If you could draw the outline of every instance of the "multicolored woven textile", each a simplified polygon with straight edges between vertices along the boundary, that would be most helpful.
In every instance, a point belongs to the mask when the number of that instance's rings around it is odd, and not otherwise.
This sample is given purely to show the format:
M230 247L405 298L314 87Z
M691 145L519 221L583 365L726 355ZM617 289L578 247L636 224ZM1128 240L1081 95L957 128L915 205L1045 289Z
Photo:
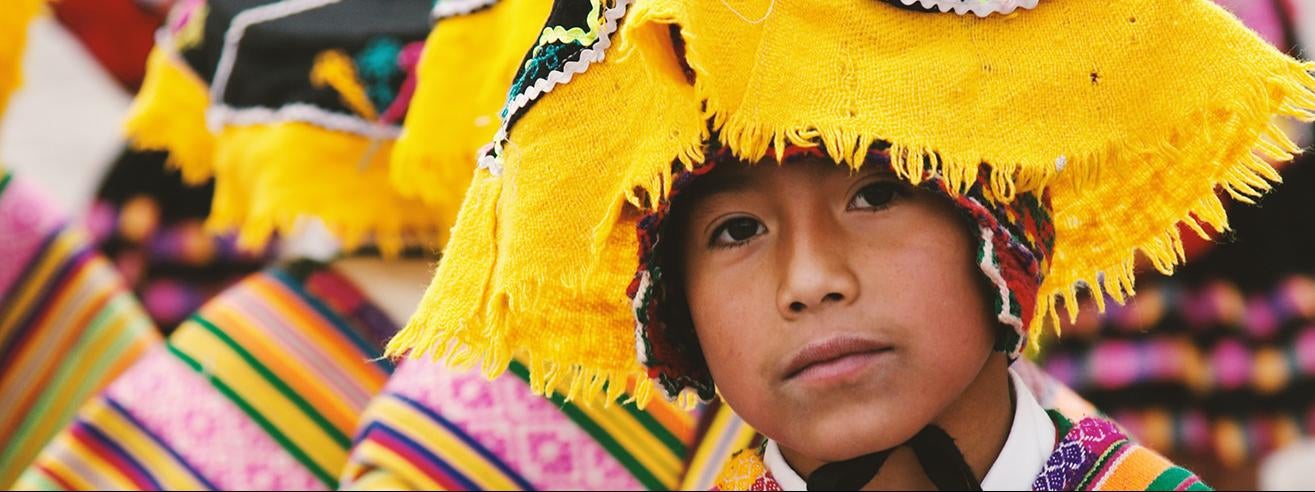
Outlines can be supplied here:
M761 436L738 416L728 405L718 401L704 407L701 425L702 431L697 441L698 445L693 451L679 490L707 490L714 486L722 467L736 452L748 448L755 442L761 440Z
M1064 330L1065 337L1048 345L1043 364L1049 372L1097 403L1147 445L1162 452L1207 457L1227 466L1238 466L1315 433L1315 303L1315 276L1295 270L1257 282L1266 262L1218 263L1219 255L1232 255L1240 248L1267 247L1251 242L1218 245L1202 259L1201 268L1189 268L1181 279L1162 279L1142 285L1138 297L1102 318L1084 316ZM1244 266L1252 272L1243 277L1226 277L1227 269ZM1315 177L1314 169L1291 169L1290 178ZM1297 267L1311 260L1294 260L1282 269ZM1286 209L1280 200L1274 204L1275 213Z
M198 186L186 186L178 171L165 166L167 155L162 152L143 152L125 149L120 154L102 180L94 202L85 219L87 226L102 253L111 260L160 328L167 334L212 297L234 283L263 268L274 256L275 246L272 242L259 252L237 248L234 234L215 235L205 230L202 224L210 211L214 186L212 181Z
M72 225L43 194L26 181L0 170L0 402L0 477L0 487L8 487L48 441L73 418L77 408L127 368L148 347L159 342L155 327L110 264L96 252L86 233Z
M456 370L434 362L414 360L402 364L381 395L372 402L361 422L351 460L343 475L343 487L364 489L393 488L420 490L540 490L544 489L599 490L673 489L679 485L695 434L696 416L668 404L655 404L640 412L633 404L581 406L558 397L548 399L535 395L527 381L528 373L523 366L515 363L510 374L490 382L476 370Z
M1114 490L1211 490L1208 486L1190 472L1169 462L1154 452L1133 442L1112 422L1092 416L1075 422L1055 411L1049 411L1061 437L1042 470L1033 482L1032 489L1037 491ZM727 463L714 490L745 490L762 491L783 490L768 470L762 458L762 446L743 450Z
M1062 437L1041 473L1033 483L1033 490L1210 490L1208 486L1189 471L1174 465L1156 453L1135 443L1112 422L1098 418L1085 418L1075 423L1057 412L1051 411L1051 415Z
M379 342L395 327L345 279L323 264L300 262L249 277L209 303L80 413L78 420L52 443L19 482L20 487L45 489L260 488L276 489L373 488L562 488L613 489L674 488L680 484L696 434L696 417L668 405L655 405L642 412L632 405L582 406L535 396L522 366L514 374L490 383L483 376L413 360L402 366L377 398L389 371L386 363L377 361Z
M79 414L78 420L47 448L19 482L19 487L51 489L142 489L165 488L260 489L331 489L337 486L337 475L346 461L352 430L370 398L381 389L392 368L387 361L378 361L381 343L396 327L348 281L320 263L298 262L251 276L213 300L181 326L164 345L156 347Z

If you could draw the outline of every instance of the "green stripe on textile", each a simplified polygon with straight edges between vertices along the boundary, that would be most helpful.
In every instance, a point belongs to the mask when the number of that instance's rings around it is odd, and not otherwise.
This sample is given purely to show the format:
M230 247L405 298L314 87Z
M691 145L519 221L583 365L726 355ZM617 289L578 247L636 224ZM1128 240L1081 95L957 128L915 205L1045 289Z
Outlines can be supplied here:
M11 181L12 177L12 173L0 169L0 196L2 196L8 185Z
M1203 482L1199 481L1189 486L1186 490L1189 491L1213 491L1215 490Z
M1095 464L1086 474L1076 487L1076 490L1084 490L1088 488L1091 480L1104 468L1108 461L1128 444L1128 439L1122 439L1109 446L1099 458Z
M620 405L637 421L647 430L665 445L672 453L679 457L685 457L688 450L685 444L667 428L660 423L650 414L641 410L632 403L627 404L620 402L616 403Z
M67 490L47 476L39 469L35 467L29 467L19 478L13 485L7 486L16 489L20 487L24 490L49 491L62 491Z
M189 366L213 385L226 397L236 405L263 429L292 456L329 488L337 488L336 476L319 467L306 453L296 446L274 425L243 399L240 395L221 380L212 374L208 373L200 363L170 343L165 343L171 353Z
M1190 472L1180 467L1172 466L1159 475L1155 480L1153 480L1146 490L1166 490L1170 491L1174 490L1186 479L1191 476Z
M66 354L50 380L49 391L42 392L29 410L28 416L13 435L12 443L23 443L40 421L48 421L52 418L66 422L71 421L83 402L87 400L103 381L100 377L77 377L70 373L89 358L94 358L93 364L87 368L86 374L97 375L105 374L108 369L143 330L153 329L151 323L142 315L119 331L105 351L93 354L85 353L84 346L93 344L121 314L134 307L130 296L124 293L114 297L89 323L90 330L82 336L72 353ZM49 408L57 396L66 394L81 395L73 400L74 404L66 408ZM0 458L0 467L4 466L22 446L12 445L6 447ZM65 425L57 425L53 430L60 430Z
M309 403L278 377L275 373L259 362L259 360L215 325L197 314L193 314L189 319L199 324L226 344L279 392L292 402L332 439L344 449L350 448L351 444L350 438L335 427Z
M374 359L383 357L383 351L365 338L339 313L310 292L306 292L306 285L301 283L289 272L285 271L281 268L275 268L267 274L296 294L297 298L323 317L341 333L351 341L362 354L367 354L367 358ZM392 365L390 361L388 370L392 372Z
M580 410L575 404L566 401L562 395L555 393L550 399L564 414L589 434L641 482L648 490L664 490L670 487L663 483L650 471L645 467L623 446L607 432ZM528 384L529 378L529 369L518 361L514 360L509 364L509 371Z

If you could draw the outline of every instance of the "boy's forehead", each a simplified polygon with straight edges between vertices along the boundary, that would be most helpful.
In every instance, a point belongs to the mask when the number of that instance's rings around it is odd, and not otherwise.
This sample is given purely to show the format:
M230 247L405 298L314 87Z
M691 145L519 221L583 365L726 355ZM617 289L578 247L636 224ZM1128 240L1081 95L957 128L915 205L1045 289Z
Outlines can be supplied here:
M712 171L696 180L694 186L696 193L705 194L741 191L779 180L795 180L806 183L828 178L890 173L889 167L871 163L856 171L845 165L841 165L826 157L810 155L788 160L783 165L771 158L765 158L756 164L751 164L741 161L728 161L720 164Z

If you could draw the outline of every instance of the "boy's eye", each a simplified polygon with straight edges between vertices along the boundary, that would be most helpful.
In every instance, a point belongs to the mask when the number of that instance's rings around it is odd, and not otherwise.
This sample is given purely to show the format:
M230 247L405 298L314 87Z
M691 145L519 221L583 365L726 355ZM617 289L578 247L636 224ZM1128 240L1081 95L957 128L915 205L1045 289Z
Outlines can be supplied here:
M869 184L860 189L851 200L847 207L851 210L872 210L884 208L900 194L901 188L898 183L886 181Z
M734 246L742 244L765 231L765 226L758 220L746 217L736 217L728 220L713 231L711 246Z

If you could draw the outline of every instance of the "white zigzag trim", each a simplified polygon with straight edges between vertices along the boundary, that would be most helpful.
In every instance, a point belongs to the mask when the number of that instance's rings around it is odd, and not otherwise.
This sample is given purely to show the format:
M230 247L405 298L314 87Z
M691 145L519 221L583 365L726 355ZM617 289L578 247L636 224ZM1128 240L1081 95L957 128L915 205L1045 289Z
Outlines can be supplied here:
M246 126L291 121L307 123L330 130L356 134L375 140L387 140L396 139L400 134L401 130L400 126L375 123L356 117L330 111L313 105L302 103L292 103L276 109L260 107L246 108L236 108L222 105L209 108L206 115L207 125L212 131L217 132L225 126Z
M437 21L445 18L468 14L492 5L498 2L498 0L441 0L435 4L430 16L431 21Z
M1013 350L1010 356L1016 356L1026 338L1021 319L1011 313L1011 300L1008 286L1000 271L998 266L995 262L994 246L992 240L995 234L990 228L980 227L983 253L979 266L980 270L998 287L1002 303L1000 312L996 315L999 321L1013 328L1020 338L1018 345Z
M943 13L952 11L956 14L962 16L970 13L980 17L987 17L993 14L1009 15L1019 8L1032 9L1036 7L1039 0L899 0L903 5L910 6L916 3L924 8L936 9Z
M651 278L648 271L642 271L640 274L640 283L635 298L632 302L633 313L638 319L638 311L644 308L651 282ZM644 335L645 324L636 319L635 328L635 338L637 359L640 364L647 365L649 361L647 355L647 348L648 344L645 340Z
M619 20L624 16L631 0L618 0L616 5L603 12L604 21L599 38L591 47L580 52L578 58L564 64L561 70L555 70L537 81L523 92L507 103L506 114L501 127L494 138L495 147L500 148L500 143L505 141L507 136L507 124L517 112L524 108L532 101L551 91L557 86L570 82L575 75L585 72L591 65L605 60L605 50L611 46L611 37L617 29ZM500 175L502 170L500 159L489 156L480 157L478 168L486 169L494 176Z

